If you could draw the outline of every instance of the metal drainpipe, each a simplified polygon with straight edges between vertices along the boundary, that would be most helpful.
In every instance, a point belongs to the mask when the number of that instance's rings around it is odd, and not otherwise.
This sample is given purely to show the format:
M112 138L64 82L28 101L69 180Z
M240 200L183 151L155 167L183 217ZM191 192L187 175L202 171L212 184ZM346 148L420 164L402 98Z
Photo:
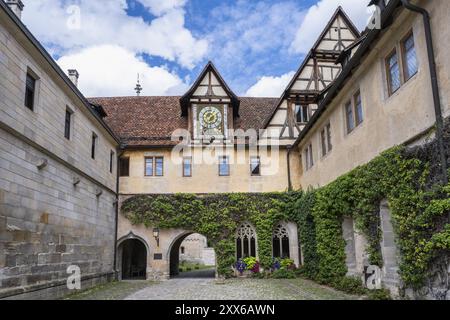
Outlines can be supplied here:
M124 152L124 150L119 146L117 151L116 164L116 201L115 224L114 245L114 254L113 263L114 263L113 267L115 280L118 280L119 271L117 267L117 245L118 227L119 205L119 173L120 175L119 161Z
M432 89L433 93L434 106L436 119L436 132L441 164L442 174L442 181L444 185L449 184L447 168L447 161L444 143L444 123L442 114L436 66L431 28L430 17L428 11L421 7L412 4L407 0L400 0L405 8L420 14L423 16L427 48ZM450 221L450 214L449 219Z
M287 146L287 166L288 184L288 191L292 191L293 189L291 178L290 158L290 155L292 150L292 146L288 145L290 146Z

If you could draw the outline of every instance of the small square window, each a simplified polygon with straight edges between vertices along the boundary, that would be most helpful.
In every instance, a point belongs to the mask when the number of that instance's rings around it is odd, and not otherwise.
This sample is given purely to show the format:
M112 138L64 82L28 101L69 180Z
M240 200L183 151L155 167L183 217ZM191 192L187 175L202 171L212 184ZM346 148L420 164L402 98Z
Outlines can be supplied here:
M251 175L254 176L260 176L261 174L261 166L260 157L251 157L250 163L251 169Z
M230 175L230 171L229 160L228 156L223 156L219 157L219 176L228 176Z

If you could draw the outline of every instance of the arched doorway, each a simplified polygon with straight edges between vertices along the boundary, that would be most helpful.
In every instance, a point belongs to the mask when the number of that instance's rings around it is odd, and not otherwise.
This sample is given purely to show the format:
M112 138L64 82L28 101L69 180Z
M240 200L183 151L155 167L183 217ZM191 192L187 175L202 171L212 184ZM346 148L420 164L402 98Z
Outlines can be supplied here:
M215 268L215 256L214 249L209 246L206 238L202 235L192 232L187 232L177 237L173 242L169 250L170 277L197 278L214 278L216 273Z
M146 280L147 258L147 251L146 247L143 242L137 239L127 239L120 244L121 258L121 280Z

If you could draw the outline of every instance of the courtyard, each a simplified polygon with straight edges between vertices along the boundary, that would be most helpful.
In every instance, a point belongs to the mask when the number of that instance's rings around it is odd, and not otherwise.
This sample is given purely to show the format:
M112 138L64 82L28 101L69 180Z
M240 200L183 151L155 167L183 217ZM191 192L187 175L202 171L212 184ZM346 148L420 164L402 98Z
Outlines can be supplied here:
M65 297L70 300L351 300L362 299L362 297L346 294L301 278L291 279L231 279L221 282L211 278L175 278L165 281L155 282L142 280L114 282Z

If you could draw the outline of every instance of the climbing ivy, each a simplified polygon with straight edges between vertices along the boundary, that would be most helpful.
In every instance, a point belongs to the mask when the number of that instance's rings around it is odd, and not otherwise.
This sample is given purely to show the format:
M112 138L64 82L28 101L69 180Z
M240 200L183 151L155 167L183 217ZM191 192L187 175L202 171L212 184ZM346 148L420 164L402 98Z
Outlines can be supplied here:
M231 193L229 194L195 195L191 194L159 195L140 195L125 200L122 206L122 213L134 224L143 224L148 227L152 226L162 228L181 228L202 234L206 236L214 248L217 256L217 269L219 274L226 277L231 275L231 267L235 262L235 235L237 227L243 222L248 221L255 226L258 237L258 253L261 266L267 269L271 267L272 261L272 234L275 223L288 219L286 208L291 202L296 193L275 193L253 194Z
M444 252L448 253L450 249L450 226L446 223L450 208L450 187L429 184L431 180L428 163L411 155L402 147L396 147L385 152L365 165L361 166L346 174L324 187L309 192L296 204L298 215L305 217L313 217L313 222L308 225L301 223L300 233L311 233L311 228L315 230L315 236L301 236L305 250L305 267L309 259L307 275L323 283L332 283L345 276L347 270L345 262L345 243L343 239L341 226L343 216L349 216L355 219L358 231L366 235L369 242L367 251L371 264L382 266L382 260L380 247L381 235L379 210L380 202L387 198L391 212L398 245L401 254L400 273L404 284L420 288L430 269L432 260Z
M299 272L322 283L343 283L347 272L345 261L345 242L342 236L342 218L349 215L355 219L358 231L366 235L369 243L367 251L371 264L382 266L380 243L381 237L379 207L384 198L388 202L401 255L400 274L405 284L417 287L422 285L433 260L443 253L448 254L450 249L450 225L446 222L450 209L450 186L436 185L435 166L430 158L421 157L419 153L412 153L403 147L395 147L383 153L368 163L355 169L322 188L301 192L248 194L240 193L204 195L183 194L167 195L141 195L127 199L122 206L122 212L132 223L163 228L181 228L200 233L208 237L216 252L218 273L226 277L231 276L231 267L235 262L235 232L240 223L247 221L255 226L258 237L258 252L261 266L267 270L272 265L272 232L276 223L283 220L297 222L304 264Z

